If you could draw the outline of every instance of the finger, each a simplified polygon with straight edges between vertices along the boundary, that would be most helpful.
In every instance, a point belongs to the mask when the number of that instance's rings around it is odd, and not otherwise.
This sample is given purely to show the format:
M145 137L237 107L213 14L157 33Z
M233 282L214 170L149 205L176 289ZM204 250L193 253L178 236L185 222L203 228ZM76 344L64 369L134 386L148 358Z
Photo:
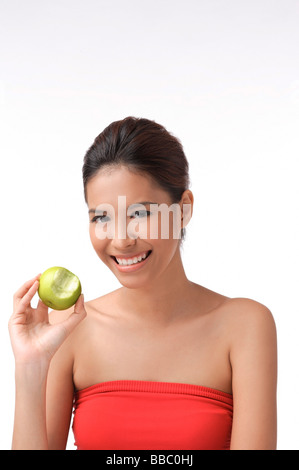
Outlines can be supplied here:
M18 304L16 307L16 312L14 313L20 313L26 310L26 308L30 306L30 303L37 291L39 286L39 283L36 279L33 284L29 289L25 295L20 299Z
M75 305L74 312L63 322L67 335L69 335L78 324L85 318L87 314L84 305L84 299L83 294L81 294Z
M77 300L74 307L74 312L72 313L77 314L86 313L84 305L84 296L82 293Z
M14 295L14 299L17 300L21 299L31 287L36 280L39 279L39 278L41 274L38 274L33 278L27 281L16 291Z
M40 320L48 321L48 308L40 298L39 297L38 303L36 309L37 314L38 312L38 318L42 319Z
M37 306L37 309L41 311L45 311L48 312L48 308L46 304L39 298Z

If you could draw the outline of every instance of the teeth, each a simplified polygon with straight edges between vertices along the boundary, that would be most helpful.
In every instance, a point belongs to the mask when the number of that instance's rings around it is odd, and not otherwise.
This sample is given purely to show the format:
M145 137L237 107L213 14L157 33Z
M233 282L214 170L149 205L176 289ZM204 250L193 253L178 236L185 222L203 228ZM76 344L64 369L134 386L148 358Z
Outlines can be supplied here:
M136 263L140 262L146 258L147 254L148 253L144 253L144 254L137 257L136 257L129 259L122 259L116 258L118 264L123 265L127 265L138 264Z

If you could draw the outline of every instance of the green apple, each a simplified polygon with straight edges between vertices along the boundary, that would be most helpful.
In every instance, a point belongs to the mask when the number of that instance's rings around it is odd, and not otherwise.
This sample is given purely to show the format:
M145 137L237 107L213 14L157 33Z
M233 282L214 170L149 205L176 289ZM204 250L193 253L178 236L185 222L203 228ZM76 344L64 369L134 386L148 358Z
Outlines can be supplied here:
M38 294L45 305L55 310L64 310L75 304L81 293L81 284L79 278L74 274L65 268L56 266L48 269L40 275Z

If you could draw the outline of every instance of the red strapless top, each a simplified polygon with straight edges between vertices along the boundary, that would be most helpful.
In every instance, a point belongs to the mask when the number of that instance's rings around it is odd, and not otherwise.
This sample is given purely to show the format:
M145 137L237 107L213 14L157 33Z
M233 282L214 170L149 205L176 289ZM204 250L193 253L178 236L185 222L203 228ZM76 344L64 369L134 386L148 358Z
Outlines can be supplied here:
M222 450L229 449L232 424L233 406L232 395L214 389L196 385L175 383L127 380L121 380L100 383L76 392L74 398L74 407L73 430L77 450Z

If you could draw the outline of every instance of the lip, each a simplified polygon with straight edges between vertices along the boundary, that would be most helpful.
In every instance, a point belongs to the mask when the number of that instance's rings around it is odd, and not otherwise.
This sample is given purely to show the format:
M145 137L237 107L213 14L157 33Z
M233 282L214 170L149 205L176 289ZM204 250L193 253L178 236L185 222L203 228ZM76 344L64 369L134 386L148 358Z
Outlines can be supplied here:
M140 262L130 265L122 265L118 264L114 256L111 256L113 262L119 271L128 273L130 272L134 272L142 268L147 262L151 255L152 251L153 250L149 250L141 252L139 254L135 255L117 256L117 258L122 259L130 259L134 257L138 257L146 252L146 253L150 252L146 258Z

